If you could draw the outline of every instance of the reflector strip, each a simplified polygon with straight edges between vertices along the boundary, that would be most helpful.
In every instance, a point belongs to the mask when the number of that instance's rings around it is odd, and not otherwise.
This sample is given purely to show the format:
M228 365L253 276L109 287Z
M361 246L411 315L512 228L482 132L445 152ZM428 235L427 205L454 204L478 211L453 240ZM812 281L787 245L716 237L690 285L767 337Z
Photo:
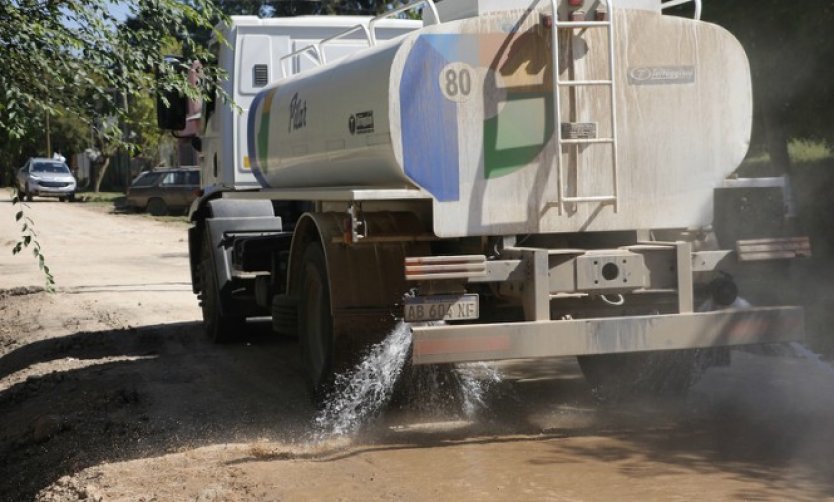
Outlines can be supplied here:
M812 253L810 239L807 237L799 237L795 238L780 238L753 240L743 240L737 242L737 247L738 257L740 261L758 261L778 259L789 259L801 257L810 257Z
M404 264L405 272L405 279L410 280L466 279L468 278L482 277L487 275L486 257L482 255L475 255L471 256L445 256L423 257L407 257Z

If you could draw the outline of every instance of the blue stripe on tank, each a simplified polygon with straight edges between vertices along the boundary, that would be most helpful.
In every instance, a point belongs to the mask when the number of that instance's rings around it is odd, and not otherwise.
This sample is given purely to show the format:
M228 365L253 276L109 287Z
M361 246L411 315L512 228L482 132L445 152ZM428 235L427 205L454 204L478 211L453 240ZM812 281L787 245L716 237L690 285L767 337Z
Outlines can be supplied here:
M256 111L270 90L266 90L257 94L250 106L247 119L247 148L250 165L253 174L262 187L267 188L271 188L264 175L258 162L258 158L256 146L257 132L255 128L255 123Z
M481 41L480 37L467 34L434 34L421 37L437 51L447 62L464 62L474 66L480 66Z
M423 35L415 43L406 61L400 86L401 124L404 169L406 174L420 186L429 192L440 202L459 201L460 194L457 104L444 97L439 84L439 76L443 68L449 61L437 50L452 46L455 36L443 35Z

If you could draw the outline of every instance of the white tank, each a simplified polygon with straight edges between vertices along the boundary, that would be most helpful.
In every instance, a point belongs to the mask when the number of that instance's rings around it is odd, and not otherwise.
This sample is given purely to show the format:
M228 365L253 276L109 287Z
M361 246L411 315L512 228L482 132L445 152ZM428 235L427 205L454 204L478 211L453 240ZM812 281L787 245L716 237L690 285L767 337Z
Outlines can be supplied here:
M657 0L629 0L609 13L604 3L588 0L584 9L588 20L598 19L596 10L613 21L614 75L609 75L609 44L606 26L561 31L559 81L561 147L555 125L550 10L507 10L433 25L334 63L283 80L259 94L250 111L249 148L255 174L264 187L417 187L432 195L435 233L442 237L704 226L712 222L712 190L737 168L747 151L752 117L752 97L748 61L738 41L717 25L660 14ZM617 139L616 158L609 139Z

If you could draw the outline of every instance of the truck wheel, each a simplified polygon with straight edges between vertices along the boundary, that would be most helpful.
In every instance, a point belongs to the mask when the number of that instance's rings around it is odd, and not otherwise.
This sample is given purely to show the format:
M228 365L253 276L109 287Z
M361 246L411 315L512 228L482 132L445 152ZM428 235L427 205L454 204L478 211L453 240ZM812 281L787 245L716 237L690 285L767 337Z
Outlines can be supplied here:
M671 351L624 354L610 354L594 356L581 356L577 358L580 367L586 379L593 388L598 399L615 401L640 395L673 396L685 394L688 389L697 382L705 368L697 350L678 350Z
M147 208L148 213L154 216L164 216L168 215L168 208L166 204L162 199L158 198L153 198L148 201Z
M203 246L199 270L201 290L198 296L202 310L204 332L208 340L214 343L224 343L236 339L245 327L245 317L221 312L222 302L216 272L216 268L212 258L211 249L211 238L206 231L203 242Z
M314 401L318 402L325 397L332 377L333 359L333 322L330 305L330 288L324 254L321 246L317 243L310 243L305 251L300 269L299 300L299 337L302 361L308 386Z

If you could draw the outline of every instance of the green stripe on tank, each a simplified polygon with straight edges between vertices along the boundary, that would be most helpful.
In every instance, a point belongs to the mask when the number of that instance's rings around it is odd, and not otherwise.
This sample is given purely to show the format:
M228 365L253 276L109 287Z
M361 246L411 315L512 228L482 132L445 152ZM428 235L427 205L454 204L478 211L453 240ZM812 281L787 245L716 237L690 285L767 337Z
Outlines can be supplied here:
M258 129L257 136L257 142L258 164L262 170L267 169L267 162L268 156L270 116L273 99L277 90L276 88L267 93L263 102L262 109L261 118Z
M484 174L487 179L505 176L525 167L536 160L550 141L554 132L553 113L552 115L553 97L551 92L542 93L521 93L509 94L502 104L502 110L495 116L484 121L483 129L484 147Z

